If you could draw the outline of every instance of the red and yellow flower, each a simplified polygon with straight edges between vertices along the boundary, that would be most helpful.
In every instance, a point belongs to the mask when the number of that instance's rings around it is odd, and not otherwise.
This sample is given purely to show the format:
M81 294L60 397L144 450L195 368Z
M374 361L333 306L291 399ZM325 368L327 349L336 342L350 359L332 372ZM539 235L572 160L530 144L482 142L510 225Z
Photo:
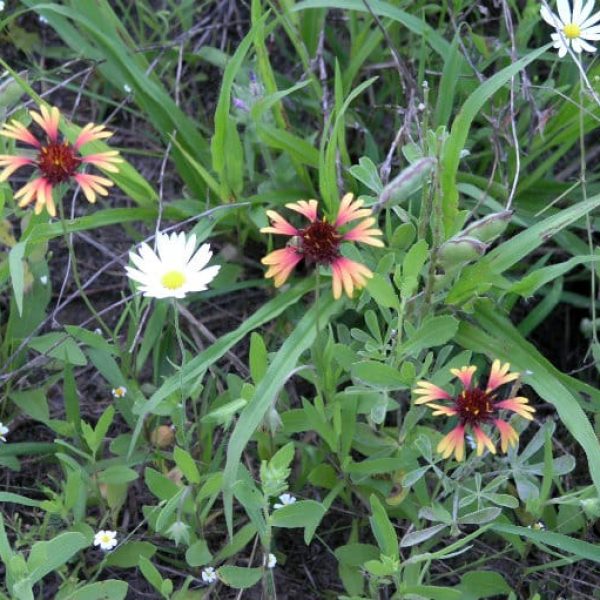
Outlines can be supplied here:
M532 420L535 409L528 404L528 399L520 396L510 397L503 400L499 398L501 387L519 378L519 373L510 372L510 364L494 360L485 388L473 384L473 377L476 370L475 366L465 366L459 369L451 369L451 373L461 382L463 389L458 395L452 395L443 389L427 381L419 381L414 393L417 397L414 404L425 404L433 410L433 416L444 415L458 417L458 425L442 439L437 447L437 451L447 458L454 454L457 461L463 461L465 454L465 433L467 426L472 431L476 444L476 452L479 457L486 447L491 453L496 453L495 444L481 427L491 425L499 430L501 450L506 453L509 446L515 446L518 440L518 434L510 424L499 417L501 410L511 411L528 420ZM449 401L450 405L435 404L440 400Z
M353 194L349 193L342 198L336 219L331 223L325 218L318 218L318 204L316 200L300 201L286 204L286 207L304 216L310 222L305 228L297 228L272 209L266 212L271 221L271 226L262 228L260 232L291 236L292 240L285 248L273 251L262 259L262 263L269 266L265 277L274 279L275 286L280 287L287 279L297 264L304 259L309 264L331 266L333 294L336 299L340 297L343 289L350 298L355 288L359 289L365 286L372 273L365 265L349 259L342 255L340 249L342 242L358 242L382 248L384 243L377 237L383 235L379 229L374 227L375 221L371 209L363 208L363 200L354 200ZM346 224L357 220L362 221L343 233L342 229Z
M80 167L89 164L109 172L119 172L116 164L122 162L117 151L108 151L85 155L80 154L80 148L89 142L108 138L113 134L100 125L88 124L81 130L73 145L59 135L60 112L58 108L41 106L40 112L30 111L31 118L45 132L46 140L40 140L30 132L28 128L16 120L3 124L0 130L0 135L17 140L35 149L35 155L0 155L0 167L5 167L0 173L0 182L7 180L16 170L28 165L36 168L38 172L36 176L15 193L15 199L19 200L19 206L23 207L29 204L35 199L35 214L40 214L44 206L51 217L56 215L53 193L54 186L72 180L79 184L88 201L93 204L96 200L96 193L105 197L108 193L107 188L114 184L109 178L81 172Z

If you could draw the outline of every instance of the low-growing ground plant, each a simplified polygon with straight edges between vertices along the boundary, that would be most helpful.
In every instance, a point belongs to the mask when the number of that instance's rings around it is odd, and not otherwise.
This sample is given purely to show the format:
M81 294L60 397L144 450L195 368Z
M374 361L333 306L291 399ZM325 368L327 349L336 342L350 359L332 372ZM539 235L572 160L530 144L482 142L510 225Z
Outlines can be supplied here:
M0 599L31 600L308 598L438 600L600 598L600 370L597 136L600 113L600 69L594 56L600 39L600 7L592 0L413 0L139 0L0 1L0 571Z

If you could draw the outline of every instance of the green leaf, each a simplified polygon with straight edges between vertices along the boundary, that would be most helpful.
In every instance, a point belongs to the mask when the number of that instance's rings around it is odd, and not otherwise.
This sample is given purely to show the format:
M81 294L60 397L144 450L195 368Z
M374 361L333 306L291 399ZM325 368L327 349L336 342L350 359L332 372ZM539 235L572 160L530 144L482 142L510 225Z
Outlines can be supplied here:
M424 349L437 346L443 345L450 341L455 335L458 329L459 320L449 315L443 315L430 317L425 319L417 330L411 333L407 340L400 347L400 351L405 354L415 355Z
M479 86L475 91L470 94L453 122L450 134L444 145L442 157L441 174L440 182L443 201L444 222L447 234L449 234L458 211L458 192L456 179L461 153L466 144L471 125L476 116L494 94L507 83L519 72L549 49L552 44L548 44L535 50L496 73Z
M64 597L63 600L124 600L128 591L128 583L118 580L106 580L87 585L79 589Z
M22 315L24 291L25 266L23 260L27 244L27 240L19 242L10 250L8 260L12 286L19 315Z
M364 361L366 362L355 363L352 367L351 371L353 379L377 388L391 390L407 389L409 382L404 380L399 371L386 364L373 361Z
M22 411L33 419L46 424L49 420L49 409L45 391L40 388L36 389L30 389L26 391L14 391L10 392L9 397Z
M266 412L294 369L301 354L311 346L316 336L317 321L322 323L327 322L339 309L343 303L337 302L330 296L321 298L320 305L311 307L298 323L296 327L284 342L270 365L264 378L256 388L254 395L242 412L229 441L223 484L224 505L228 530L231 536L233 530L232 497L234 483L236 479L240 459L246 445L261 422Z
M212 561L213 557L205 540L200 539L193 543L187 550L185 554L187 564L192 567L198 567L203 566Z
M98 479L100 483L108 484L112 485L130 483L128 482L135 481L138 477L138 473L134 470L123 465L113 465L102 471L98 475Z
M399 300L396 292L386 276L384 276L378 273L374 273L372 278L368 280L367 289L377 304L390 308L399 309Z
M351 543L346 545L337 547L334 552L335 555L338 561L352 567L361 567L366 561L378 559L381 553L379 549L375 546L370 544L356 543Z
M124 568L132 568L138 566L140 557L148 559L156 553L157 548L151 542L137 541L128 541L120 545L106 556L106 565L109 566Z
M14 493L8 492L0 492L0 503L12 503L21 505L26 506L35 507L39 507L42 502L35 500Z
M268 364L267 355L267 350L262 336L256 332L251 333L249 359L250 372L254 383L257 384L262 380L266 372Z
M326 512L325 508L321 503L311 500L299 501L292 504L284 506L274 511L270 518L271 525L275 527L286 528L305 528L305 544L309 544L318 526Z
M29 581L33 584L35 584L48 574L64 565L78 552L89 545L89 543L85 536L80 533L72 532L68 532L60 534L50 541L38 542L34 544L27 560L27 566L29 573Z
M460 585L458 587L463 593L462 600L477 600L502 594L508 594L513 591L499 572L488 570L490 571L471 571L462 576Z
M173 454L173 458L184 476L190 484L198 484L201 480L197 465L191 455L185 450L176 445Z
M32 339L29 343L29 347L45 355L76 366L85 366L87 363L87 359L75 341L69 336L63 333L57 332L52 332Z
M375 495L371 495L370 502L372 515L369 519L373 533L381 551L385 555L397 560L399 557L399 545L395 530L390 520L384 507Z
M237 589L244 589L249 588L256 584L261 578L264 570L257 568L246 568L234 566L222 566L217 572L219 577L224 584Z

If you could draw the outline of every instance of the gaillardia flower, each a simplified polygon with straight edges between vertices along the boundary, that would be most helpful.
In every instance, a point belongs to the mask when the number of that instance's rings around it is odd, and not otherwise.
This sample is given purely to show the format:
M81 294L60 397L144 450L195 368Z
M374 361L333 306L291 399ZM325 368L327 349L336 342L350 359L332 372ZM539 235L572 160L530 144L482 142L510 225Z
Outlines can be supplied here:
M496 453L495 444L481 427L494 424L499 431L502 452L506 452L509 446L515 446L518 440L518 434L511 425L499 417L500 410L513 411L525 419L532 420L535 409L528 404L528 400L523 397L513 397L503 400L499 399L500 388L518 378L520 373L510 372L510 364L494 360L485 388L473 385L473 376L476 370L476 366L465 366L459 369L451 369L451 373L460 380L463 390L457 395L451 395L443 389L426 381L419 381L414 392L417 397L414 404L425 404L434 410L433 415L458 416L458 425L441 440L436 449L445 459L454 454L457 461L463 461L465 453L465 429L469 427L475 439L478 457L482 454L485 446L492 453ZM450 406L435 404L439 399L451 402Z
M351 260L341 254L340 247L343 242L359 242L383 248L383 242L375 236L381 236L382 232L373 226L375 222L371 209L362 208L363 200L354 200L353 194L349 193L342 198L336 219L331 223L325 218L318 218L317 214L318 204L316 200L302 200L284 205L289 209L299 213L309 220L309 224L303 228L297 228L271 209L266 212L272 224L259 230L263 233L270 233L290 236L292 240L285 248L273 251L262 259L262 263L269 266L265 278L274 278L275 287L280 287L287 279L297 264L304 258L309 264L331 266L333 293L335 299L339 298L343 289L350 298L355 288L359 289L365 286L372 273L366 266ZM343 233L342 228L348 223L361 218L361 222Z
M146 243L142 243L139 248L139 254L130 251L130 258L136 268L129 266L125 266L128 277L139 284L138 288L146 297L163 298L171 297L176 298L184 298L187 293L206 290L208 285L216 276L221 268L217 265L205 268L212 256L209 244L204 244L196 251L196 237L193 233L188 239L183 232L178 234L174 233L170 235L163 233L159 233L156 240L157 254Z
M23 124L16 120L3 124L0 130L0 135L17 140L36 149L31 155L0 155L0 166L5 168L0 174L0 182L4 181L20 168L28 165L37 168L37 176L15 193L15 199L19 200L19 206L23 207L29 204L35 199L35 214L40 214L44 206L51 217L56 215L53 193L54 186L72 180L79 184L90 204L96 202L96 193L105 197L108 193L106 188L112 186L113 182L107 178L82 172L79 167L89 164L109 172L119 172L116 163L122 162L117 151L109 151L85 155L80 154L81 147L89 142L107 138L113 135L102 126L90 123L82 128L73 145L59 134L60 113L58 108L41 106L40 112L30 111L31 118L42 128L46 136L46 140L39 140Z
M595 52L596 48L588 42L600 40L600 25L596 23L600 20L600 11L591 16L595 4L595 0L574 0L572 11L569 0L557 0L558 15L552 12L545 6L541 5L541 18L557 30L550 35L554 43L554 48L558 49L558 53L561 58L567 54L570 45L575 53L580 53L584 50L591 53Z

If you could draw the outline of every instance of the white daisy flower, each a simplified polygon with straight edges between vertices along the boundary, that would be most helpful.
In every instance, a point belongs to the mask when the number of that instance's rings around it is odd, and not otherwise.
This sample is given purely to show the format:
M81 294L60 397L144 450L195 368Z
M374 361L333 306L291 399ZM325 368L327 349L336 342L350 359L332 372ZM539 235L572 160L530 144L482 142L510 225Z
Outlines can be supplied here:
M573 0L572 11L569 0L557 0L557 6L558 14L551 12L544 4L541 8L541 17L550 25L555 28L556 32L551 34L554 47L558 49L558 57L564 57L567 53L570 45L575 53L580 53L584 50L591 53L595 52L596 48L587 41L600 41L600 24L597 24L600 19L600 11L590 16L594 8L595 0Z
M119 386L117 387L112 389L112 393L113 397L118 398L122 398L126 396L127 392L127 388L124 386Z
M268 555L264 556L263 562L263 566L265 566L270 569L272 569L276 566L277 562L276 556L274 554L270 553Z
M284 506L290 505L295 503L297 499L292 495L288 493L285 493L279 496L279 502L273 505L274 509L279 509L283 507Z
M0 424L0 441L5 442L7 442L6 436L9 432L9 428L2 423L1 421Z
M117 544L117 534L115 531L101 530L95 534L93 545L95 546L99 546L101 550L107 551L113 549Z
M47 275L43 275L41 277L40 275L39 281L43 284L41 285L46 285L48 282L48 277Z
M208 285L216 276L220 270L220 266L213 266L204 268L212 257L209 244L203 244L195 253L196 238L193 233L188 239L184 233L168 235L160 232L157 237L157 254L152 250L148 244L142 243L139 248L139 254L130 251L130 259L137 268L127 266L126 270L129 278L139 283L138 289L147 297L162 298L184 298L188 293L206 290Z
M218 577L216 572L213 567L205 567L201 573L202 580L207 584L211 584L217 581Z

